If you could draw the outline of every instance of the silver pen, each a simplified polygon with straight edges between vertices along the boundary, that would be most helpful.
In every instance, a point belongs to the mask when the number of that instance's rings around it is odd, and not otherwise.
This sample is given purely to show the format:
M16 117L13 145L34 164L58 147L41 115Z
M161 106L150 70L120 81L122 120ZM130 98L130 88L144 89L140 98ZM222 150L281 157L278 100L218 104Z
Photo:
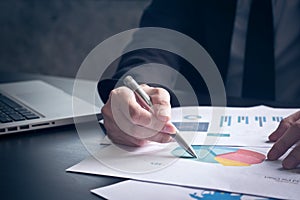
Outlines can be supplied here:
M153 105L150 98L147 94L134 79L130 76L126 76L123 81L124 85L131 89L134 92L148 105L152 108ZM170 134L170 136L174 138L179 145L187 152L192 156L197 159L197 155L193 149L182 137L177 129L175 134Z

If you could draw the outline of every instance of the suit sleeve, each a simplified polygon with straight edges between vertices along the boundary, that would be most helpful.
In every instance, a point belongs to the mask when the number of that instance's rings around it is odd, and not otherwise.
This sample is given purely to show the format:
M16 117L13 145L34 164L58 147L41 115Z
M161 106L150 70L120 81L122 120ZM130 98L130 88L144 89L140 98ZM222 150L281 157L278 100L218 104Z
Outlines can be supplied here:
M185 70L192 67L187 61L179 56L167 51L156 49L147 48L133 51L123 55L120 59L117 69L112 79L101 80L98 85L98 90L102 100L106 102L109 96L110 91L115 88L118 81L120 79L127 73L143 65L151 63L155 63L170 67L178 72L187 71L184 75L188 76L188 73L192 70ZM140 22L140 27L157 27L166 28L187 34L192 32L193 17L194 11L191 5L181 0L155 0L145 9ZM141 70L134 70L138 72L131 72L131 75L135 76L138 82L143 83L149 83L149 75L151 80L159 80L163 82L160 86L168 90L171 95L171 99L174 99L173 105L177 104L175 96L172 91L176 81L176 78L163 70L155 69L148 66ZM141 38L137 33L133 38L129 45L133 44L137 44L142 41L151 38Z

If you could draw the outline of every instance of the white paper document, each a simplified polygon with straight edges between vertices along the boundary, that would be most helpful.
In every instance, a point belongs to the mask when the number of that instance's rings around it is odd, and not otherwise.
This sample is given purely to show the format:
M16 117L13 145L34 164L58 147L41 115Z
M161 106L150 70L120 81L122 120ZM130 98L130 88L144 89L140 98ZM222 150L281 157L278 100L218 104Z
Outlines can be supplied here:
M172 109L172 121L177 127L183 137L193 138L191 142L197 145L217 145L240 146L270 147L272 145L268 141L268 137L278 126L281 120L298 110L299 109L280 109L263 106L247 107L249 108L235 107L180 107Z
M292 170L283 170L281 166L282 158L277 161L266 161L266 155L270 148L270 144L266 143L267 137L278 125L283 118L296 111L295 109L276 109L263 106L248 108L220 108L198 107L176 108L172 110L172 121L178 128L187 140L193 142L193 147L199 158L193 158L174 142L167 144L150 143L144 147L138 148L119 146L112 144L100 149L94 157L89 157L66 171L120 177L138 180L174 185L217 190L245 194L284 199L300 199L300 168Z
M164 155L165 160L161 159L162 154L147 157L147 153L136 157L125 151L116 150L114 144L106 148L106 152L103 157L98 157L99 161L92 157L88 158L67 170L68 171L127 178L146 181L201 188L220 190L238 193L286 199L299 199L300 193L300 169L290 170L283 170L281 167L281 161L267 161L263 159L268 150L267 148L226 147L217 146L208 150L206 145L203 150L208 152L207 156L200 158L197 160L181 154L180 150L175 150ZM175 155L182 155L182 158L168 162L170 158ZM110 158L107 157L107 152L111 152ZM202 147L198 146L196 152ZM144 167L145 171L141 172Z
M241 194L224 192L220 191L206 190L196 188L192 188L176 186L173 185L159 184L139 181L129 180L125 181L111 185L91 190L91 192L107 199L114 200L126 199L137 200L151 200L156 199L179 200L203 200L207 199L222 200L268 200L269 198L260 197L251 195L245 195Z

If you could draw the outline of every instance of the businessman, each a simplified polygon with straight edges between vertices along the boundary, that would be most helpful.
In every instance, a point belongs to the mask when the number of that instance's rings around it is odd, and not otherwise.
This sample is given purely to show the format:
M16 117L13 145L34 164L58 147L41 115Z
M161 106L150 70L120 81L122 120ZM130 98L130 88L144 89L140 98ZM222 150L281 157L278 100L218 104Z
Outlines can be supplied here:
M172 29L183 33L191 37L204 47L217 65L223 79L226 90L227 96L260 100L268 100L284 102L299 102L300 96L300 83L299 79L300 71L300 25L298 21L300 17L300 0L294 0L287 1L281 0L218 0L196 1L164 1L154 0L145 10L140 23L140 27L160 27ZM171 89L142 84L141 86L149 95L155 107L151 113L147 110L130 90L124 87L114 88L114 81L101 81L99 85L101 97L106 103L102 110L105 125L108 135L113 142L134 146L141 146L149 141L168 142L172 139L167 133L175 133L175 128L170 122L171 106L175 105L172 96L166 89ZM184 75L189 81L200 99L202 94L207 94L207 89L201 78L193 69L187 61L169 52L153 49L144 49L131 52L123 56L113 79L118 79L128 71L143 64L152 63L160 63L170 66ZM300 141L300 111L283 120L277 129L268 138L275 143L267 155L270 160L276 160L295 144ZM283 167L289 169L297 167L300 163L300 145L298 144L283 161ZM162 71L156 74L157 77L168 81L174 80ZM118 116L118 121L114 117L114 109ZM138 76L142 77L150 74L145 73ZM134 37L132 42L137 42Z

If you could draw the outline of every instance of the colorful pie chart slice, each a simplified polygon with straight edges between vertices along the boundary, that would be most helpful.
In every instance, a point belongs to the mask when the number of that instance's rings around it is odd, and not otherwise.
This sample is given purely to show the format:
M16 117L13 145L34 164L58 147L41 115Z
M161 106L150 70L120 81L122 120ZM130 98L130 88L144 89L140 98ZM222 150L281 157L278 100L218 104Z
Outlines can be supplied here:
M180 146L172 151L172 154L178 157L195 160L195 161L211 163L221 164L225 166L250 166L250 165L262 163L265 159L265 155L255 151L236 148L229 147L209 146L194 145L193 147L197 154L200 155L198 159L191 158Z
M249 166L253 164L258 164L264 161L265 160L265 156L263 154L249 150L239 149L235 152L227 153L219 155L216 156L215 159L217 161L221 164L227 166Z

